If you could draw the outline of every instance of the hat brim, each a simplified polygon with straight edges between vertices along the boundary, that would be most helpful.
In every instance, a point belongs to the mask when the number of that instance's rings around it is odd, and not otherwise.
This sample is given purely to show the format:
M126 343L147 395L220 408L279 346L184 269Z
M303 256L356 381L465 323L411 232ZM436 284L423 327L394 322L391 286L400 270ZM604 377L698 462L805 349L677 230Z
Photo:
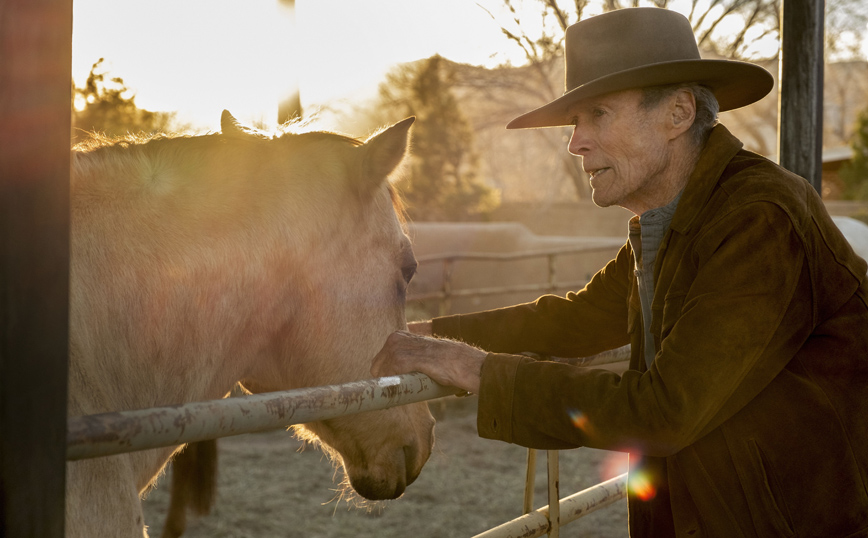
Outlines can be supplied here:
M572 124L568 112L569 107L576 102L587 98L623 90L672 84L693 82L701 84L711 89L718 101L721 111L736 109L760 100L771 91L775 82L771 74L763 68L751 63L728 60L707 60L701 59L665 62L618 72L592 81L575 88L549 103L514 119L507 125L506 129L521 129L563 126Z

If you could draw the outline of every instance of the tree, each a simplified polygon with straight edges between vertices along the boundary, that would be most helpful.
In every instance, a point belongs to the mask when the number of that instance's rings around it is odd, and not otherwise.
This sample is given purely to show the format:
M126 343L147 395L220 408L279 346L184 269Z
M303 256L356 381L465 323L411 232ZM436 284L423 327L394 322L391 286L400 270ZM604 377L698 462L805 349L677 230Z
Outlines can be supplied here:
M690 0L683 12L690 21L700 49L721 57L746 60L766 60L777 56L780 25L781 0ZM570 0L488 0L486 10L499 25L507 38L522 49L529 63L541 62L560 54L566 28L586 17L592 11L609 11L642 5L670 8L675 3L670 0ZM826 49L843 60L858 57L857 48L868 17L868 8L863 0L827 0L826 5ZM528 13L538 13L533 20L521 19Z
M149 111L138 107L135 103L135 98L120 77L106 79L107 72L101 69L105 58L100 58L92 67L84 86L80 88L73 84L73 104L72 111L73 141L77 140L77 135L84 131L95 131L110 137L124 136L130 133L143 133L150 134L182 128L175 125L175 113Z
M554 68L563 62L561 56L566 28L592 14L641 5L651 5L661 8L678 7L691 23L700 49L710 56L746 60L768 65L773 63L779 49L781 0L692 0L678 3L667 0L479 0L510 43L522 51L526 66L525 73L535 80L527 82L527 95L540 105L560 96L564 88L556 83L563 74ZM868 4L861 0L826 0L826 49L828 59L837 61L859 58L855 45L861 43L861 35L868 18ZM777 128L777 108L771 102L727 114L740 116L741 135L752 150L770 155L775 149L766 145L767 133ZM585 198L589 195L586 176L566 152L559 152L563 157L564 178L571 181L579 198ZM853 86L844 86L851 92Z
M843 166L840 171L840 177L844 185L843 197L852 200L868 200L868 108L864 108L860 113L857 120L856 127L851 140L851 147L853 151L853 157L851 161Z
M397 116L417 116L411 143L413 150L407 175L396 184L407 200L409 216L414 220L483 220L499 203L499 193L481 182L477 176L478 158L474 150L474 135L451 91L453 75L446 62L439 55L415 63L402 65L388 75L379 90L381 105Z

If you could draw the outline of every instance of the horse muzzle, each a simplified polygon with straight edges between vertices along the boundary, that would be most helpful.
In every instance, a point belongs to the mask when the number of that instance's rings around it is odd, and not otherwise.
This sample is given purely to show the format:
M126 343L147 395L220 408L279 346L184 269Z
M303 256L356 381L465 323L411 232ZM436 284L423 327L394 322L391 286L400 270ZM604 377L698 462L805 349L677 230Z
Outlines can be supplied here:
M421 472L432 451L434 442L434 420L425 404L414 404L417 421L412 428L416 434L405 438L405 445L378 451L374 457L363 462L353 462L344 457L344 467L351 486L360 495L369 500L385 500L399 498L408 486L414 482Z
M404 446L401 450L394 451L387 464L376 465L369 469L361 470L348 466L346 470L351 486L360 496L373 501L395 499L401 496L409 485L413 483L419 475L424 464L430 454L430 450L421 452L417 448L410 446Z

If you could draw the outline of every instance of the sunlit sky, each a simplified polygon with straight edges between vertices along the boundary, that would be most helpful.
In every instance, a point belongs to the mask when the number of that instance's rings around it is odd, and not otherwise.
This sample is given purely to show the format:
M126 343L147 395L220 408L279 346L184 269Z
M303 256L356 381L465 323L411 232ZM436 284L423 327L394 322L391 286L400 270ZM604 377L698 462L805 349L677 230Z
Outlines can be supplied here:
M274 125L278 101L297 83L300 87L303 108L310 110L322 103L355 101L374 95L377 85L392 65L438 54L455 61L490 67L507 61L521 63L521 51L503 37L497 22L473 0L296 0L295 25L276 0L150 0L144 3L113 0L75 0L74 5L73 50L73 78L81 86L94 62L103 56L109 76L120 76L135 93L138 106L151 110L178 112L178 119L200 129L218 130L221 111L225 108L246 123L257 121ZM488 8L498 3L483 2Z
M293 84L293 75L297 76L304 108L330 100L356 98L374 93L379 82L392 64L425 58L437 53L454 60L476 64L491 64L508 59L504 55L492 60L491 55L509 48L492 18L471 0L297 0L295 32L291 31L291 19L280 11L277 0L155 0L134 3L112 0L78 0L74 1L73 78L81 86L94 62L103 56L110 75L123 77L126 85L136 91L136 104L150 110L178 110L180 119L207 128L218 129L221 110L227 108L240 119L275 122L278 98Z

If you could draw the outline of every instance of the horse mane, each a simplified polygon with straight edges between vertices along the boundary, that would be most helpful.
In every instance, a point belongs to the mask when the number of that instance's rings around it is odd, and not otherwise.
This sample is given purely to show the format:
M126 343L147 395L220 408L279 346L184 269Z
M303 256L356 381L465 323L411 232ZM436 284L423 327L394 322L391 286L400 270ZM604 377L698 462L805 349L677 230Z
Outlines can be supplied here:
M168 141L174 141L178 150L192 151L198 153L206 151L218 141L226 139L220 133L209 133L202 135L192 135L184 133L129 133L119 136L109 136L104 133L92 131L84 131L84 138L74 144L72 150L76 154L99 156L99 161L111 161L118 162L130 148L140 149L144 158L156 159ZM251 139L248 143L255 143L287 139L295 147L322 141L333 141L357 147L365 144L362 139L335 132L323 130L304 130L305 126L300 122L290 122L283 125L270 137L264 133ZM406 205L401 195L391 182L386 183L393 207L400 222L405 231L408 220Z
M208 133L201 135L193 135L180 132L128 133L124 135L110 136L102 132L94 131L82 131L83 138L75 143L71 149L76 152L85 153L108 148L113 148L121 150L136 146L145 146L162 141L183 139L205 143L209 143L222 135L218 133ZM304 131L301 124L288 123L280 127L271 137L264 133L258 133L262 136L252 137L251 142L281 139L285 138L297 141L299 143L320 141L329 139L355 146L364 144L363 140L336 132L321 130Z

